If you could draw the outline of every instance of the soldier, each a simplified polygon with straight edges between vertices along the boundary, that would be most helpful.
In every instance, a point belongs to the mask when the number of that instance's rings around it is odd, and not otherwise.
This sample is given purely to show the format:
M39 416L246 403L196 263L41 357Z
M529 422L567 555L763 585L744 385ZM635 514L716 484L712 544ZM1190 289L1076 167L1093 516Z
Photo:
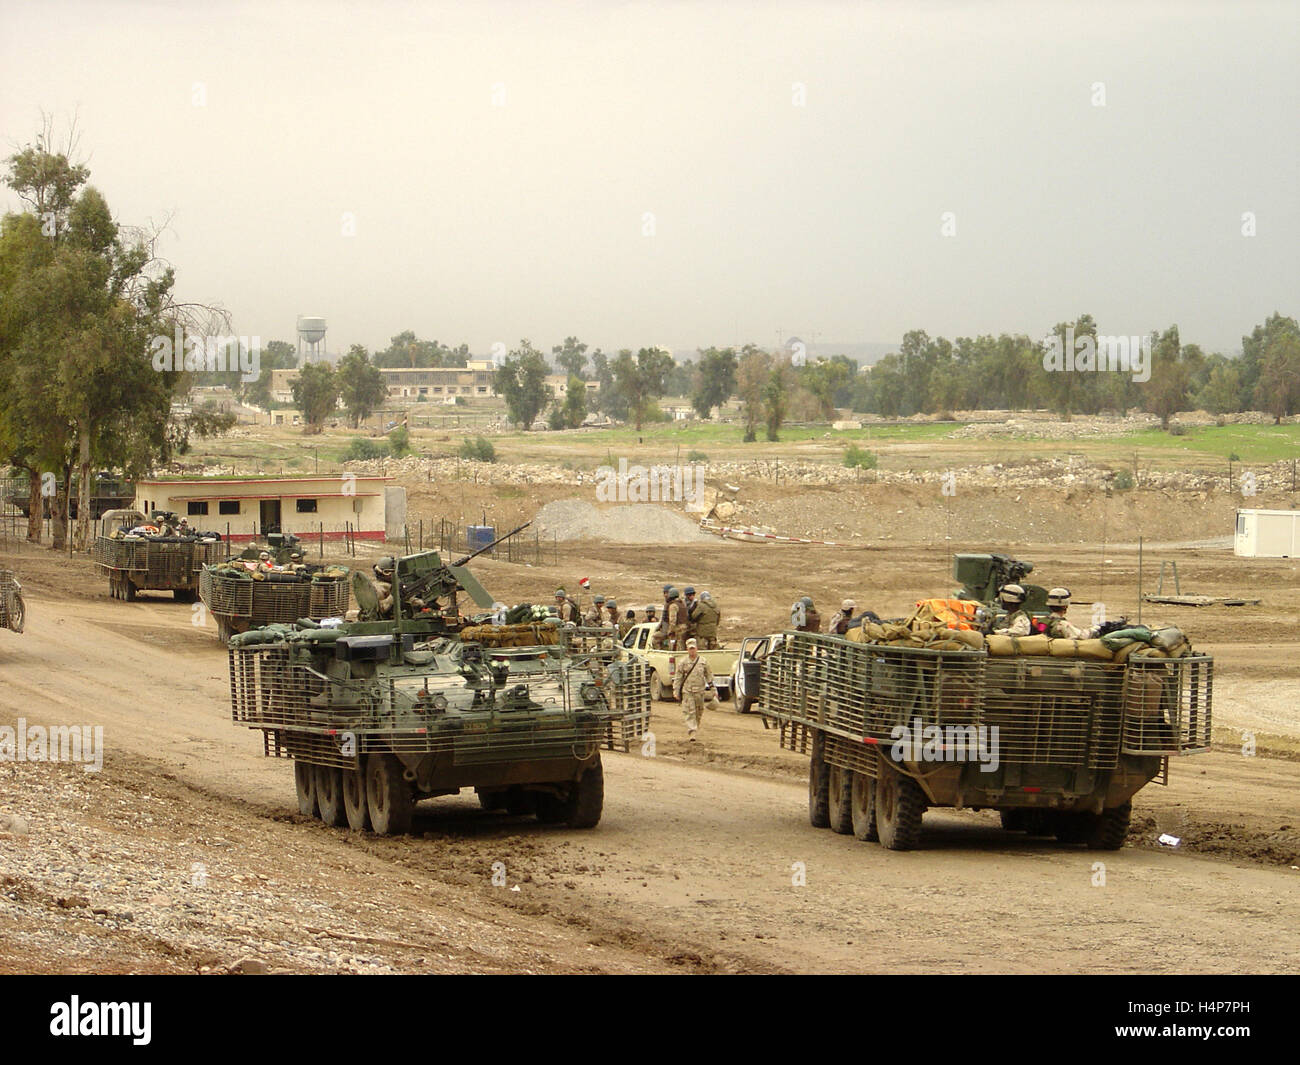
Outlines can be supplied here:
M620 628L620 618L617 602L612 598L606 600L605 607L606 614L602 622L605 626L612 627L616 629Z
M670 594L676 591L671 584L665 584L663 588L663 604L662 613L658 620L658 625L652 637L652 646L659 648L667 648L671 632L671 621Z
M1080 629L1067 620L1066 615L1071 597L1069 590L1063 587L1056 587L1048 591L1047 604L1050 614L1047 623L1046 631L1049 637L1075 640L1092 639L1097 635L1097 628Z
M648 604L645 608L645 616L644 621L647 623L653 623L658 624L657 607L653 604Z
M633 609L629 608L622 618L616 620L617 627L620 639L625 638L627 635L636 624L635 613Z
M562 623L578 625L581 620L580 609L576 601L569 597L565 589L561 587L556 590L555 596L557 612Z
M696 630L696 639L703 649L714 649L718 646L717 641L717 631L720 620L720 611L710 592L706 590L701 593L700 600L697 605L695 626Z
M798 601L804 607L804 624L796 627L796 631L820 633L820 616L816 610L811 597L805 596Z
M668 631L670 642L670 647L675 650L680 650L685 648L688 637L689 622L686 605L679 592L675 587L669 590Z
M176 529L177 535L184 536L188 536L192 535L193 531L190 527L186 517L181 517Z
M680 664L674 679L674 696L681 700L689 741L694 742L705 709L720 709L714 687L714 679L707 662L698 655L697 640L691 639L686 641L688 660Z
M295 551L291 553L287 570L301 577L306 574L307 568L304 563L300 552Z
M262 550L259 555L259 559L256 567L258 571L263 573L270 572L273 568L273 563L269 551Z
M594 597L592 610L583 618L583 625L590 627L601 627L604 623L604 605L607 599L602 595L598 594Z
M686 639L697 638L696 626L698 602L696 598L696 589L692 586L687 586L682 593L684 597L683 604L686 610L687 622Z
M851 599L844 599L839 611L830 618L828 633L842 636L847 633L856 608L856 602Z
M393 557L385 557L374 564L373 569L379 601L379 617L388 618L392 617L393 606L392 583L395 563Z
M1005 612L994 620L992 632L1015 636L1028 636L1032 630L1032 620L1030 614L1021 607L1027 594L1021 585L1014 583L1004 585L999 594L999 602Z

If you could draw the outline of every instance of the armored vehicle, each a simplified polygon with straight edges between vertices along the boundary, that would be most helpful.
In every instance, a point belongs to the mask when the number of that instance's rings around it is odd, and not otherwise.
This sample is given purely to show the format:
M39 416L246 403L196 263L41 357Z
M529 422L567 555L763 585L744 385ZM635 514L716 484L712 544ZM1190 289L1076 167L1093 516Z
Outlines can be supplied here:
M601 817L604 788L601 749L623 747L649 719L648 677L643 663L616 662L613 640L596 640L596 646L568 645L559 626L550 623L499 624L503 611L460 564L445 565L435 551L400 558L395 565L392 617L326 627L274 626L234 636L229 652L233 721L262 731L267 756L293 758L299 811L334 825L389 834L407 832L417 800L475 788L483 809L535 815L542 822L592 828ZM375 618L381 597L360 574L353 575L361 616ZM470 618L459 609L462 592L486 613Z
M349 607L349 569L339 565L324 566L295 562L292 557L299 547L298 538L290 534L269 534L266 547L249 547L234 559L204 566L199 576L198 596L216 620L219 638L226 644L237 633L272 624L289 624L300 619L312 621L344 617ZM259 558L264 551L272 558L264 564Z
M810 756L809 809L811 823L902 851L919 845L923 812L928 806L1000 810L1004 827L1107 850L1120 847L1128 834L1132 796L1148 782L1167 783L1170 757L1209 750L1211 729L1212 659L1193 652L1177 630L1130 630L1097 640L1001 637L914 620L862 627L842 637L791 632L762 665L763 714L778 729L782 747Z
M90 508L92 520L98 520L111 510L129 506L135 497L135 487L131 482L119 478L107 471L100 471L91 481ZM23 517L29 517L31 509L30 481L21 479L10 483L16 486L7 497L7 502L20 512ZM66 493L68 517L75 520L78 515L79 494L75 478L71 490L63 482L56 487L60 493ZM41 493L41 517L46 518L52 517L52 498Z
M94 561L108 577L111 597L132 601L140 590L171 591L178 602L193 602L198 592L200 573L204 566L223 557L225 546L219 533L177 528L179 521L173 513L160 511L147 518L139 510L108 510L103 516L102 532L95 540L91 551Z
M12 571L0 567L0 629L8 629L16 633L22 633L25 625L25 605L20 584Z

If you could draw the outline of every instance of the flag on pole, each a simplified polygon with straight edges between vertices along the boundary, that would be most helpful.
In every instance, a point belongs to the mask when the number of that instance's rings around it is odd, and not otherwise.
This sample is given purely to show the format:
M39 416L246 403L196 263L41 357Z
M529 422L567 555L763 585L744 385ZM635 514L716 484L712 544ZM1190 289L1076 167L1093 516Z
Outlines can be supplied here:
M589 588L590 584L590 578L586 577L580 579L579 584L584 590Z

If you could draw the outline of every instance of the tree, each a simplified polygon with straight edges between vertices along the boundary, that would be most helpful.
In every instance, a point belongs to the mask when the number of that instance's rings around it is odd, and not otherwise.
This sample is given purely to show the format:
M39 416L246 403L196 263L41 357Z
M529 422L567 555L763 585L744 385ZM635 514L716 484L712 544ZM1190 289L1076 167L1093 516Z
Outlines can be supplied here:
M831 420L835 416L837 395L852 381L852 369L847 360L841 361L820 359L799 369L796 376L800 385L812 395L816 403L818 416L824 420Z
M1161 428L1166 431L1169 427L1169 419L1175 413L1185 408L1190 380L1189 366L1182 353L1178 327L1174 324L1162 334L1157 332L1152 333L1152 363L1150 380L1143 385L1143 410L1161 417Z
M294 402L304 417L304 433L317 434L322 431L326 418L337 409L339 394L339 383L334 370L326 363L308 363L301 370L299 375L290 382Z
M786 416L789 396L792 390L793 376L789 362L782 359L772 367L763 391L764 416L767 440L775 442L779 440L779 431Z
M401 458L410 452L410 441L409 430L405 424L398 424L387 435L392 455L396 458Z
M734 348L721 349L712 347L699 351L700 359L694 375L694 385L691 395L692 406L702 419L710 417L714 409L722 406L736 390L737 357Z
M768 382L771 372L771 356L753 345L745 345L738 363L736 392L741 401L745 429L744 442L752 442L757 439L756 428L764 419L764 389Z
M1211 356L1211 366L1205 385L1197 395L1196 402L1199 407L1213 414L1222 414L1238 410L1241 388L1239 366L1220 355Z
M564 339L563 345L553 346L552 353L556 365L570 376L576 376L581 380L585 380L585 375L583 371L587 358L586 354L588 346L578 341L576 337L571 336Z
M340 360L336 371L341 399L355 428L384 402L387 391L382 372L370 363L369 355L363 345L352 345L348 353Z
M563 409L563 420L565 425L570 428L577 428L581 426L587 415L586 395L587 390L584 382L576 375L570 375L567 386L565 401Z
M1242 354L1240 362L1241 395L1239 410L1249 409L1252 404L1260 402L1257 386L1263 368L1265 353L1279 336L1300 333L1300 326L1294 318L1283 316L1275 311L1262 325L1257 325L1250 335L1242 337Z
M617 389L626 401L636 429L640 430L656 399L663 395L665 380L673 365L672 355L664 348L640 348L634 357L629 349L621 350L613 368Z
M508 357L494 373L494 389L505 401L510 420L524 431L529 430L551 395L546 383L547 365L542 353L532 346L528 339L523 339L519 348L511 351Z
M1278 331L1270 340L1262 355L1260 371L1255 391L1255 403L1275 418L1275 424L1280 423L1282 417L1295 413L1300 407L1300 334Z

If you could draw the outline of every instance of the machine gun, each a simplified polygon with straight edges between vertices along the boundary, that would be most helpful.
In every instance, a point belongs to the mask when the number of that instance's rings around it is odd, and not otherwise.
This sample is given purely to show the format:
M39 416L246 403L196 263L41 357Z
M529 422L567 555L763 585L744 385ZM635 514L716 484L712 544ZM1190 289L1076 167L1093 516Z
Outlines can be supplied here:
M403 607L415 598L427 603L441 599L450 600L449 605L454 608L456 593L463 590L468 593L481 608L487 609L493 606L494 601L465 567L467 563L532 525L529 521L448 565L443 563L437 552L427 552L398 559L394 569L394 602ZM400 608L395 611L395 618L400 622L404 610Z
M953 558L953 578L963 583L961 589L954 594L958 598L977 601L990 606L995 605L1001 588L1010 583L1024 583L1024 578L1034 570L1034 564L1017 560L1006 555L992 553L988 554L956 554ZM1040 585L1026 585L1026 600L1023 607L1032 613L1045 611L1046 591Z

